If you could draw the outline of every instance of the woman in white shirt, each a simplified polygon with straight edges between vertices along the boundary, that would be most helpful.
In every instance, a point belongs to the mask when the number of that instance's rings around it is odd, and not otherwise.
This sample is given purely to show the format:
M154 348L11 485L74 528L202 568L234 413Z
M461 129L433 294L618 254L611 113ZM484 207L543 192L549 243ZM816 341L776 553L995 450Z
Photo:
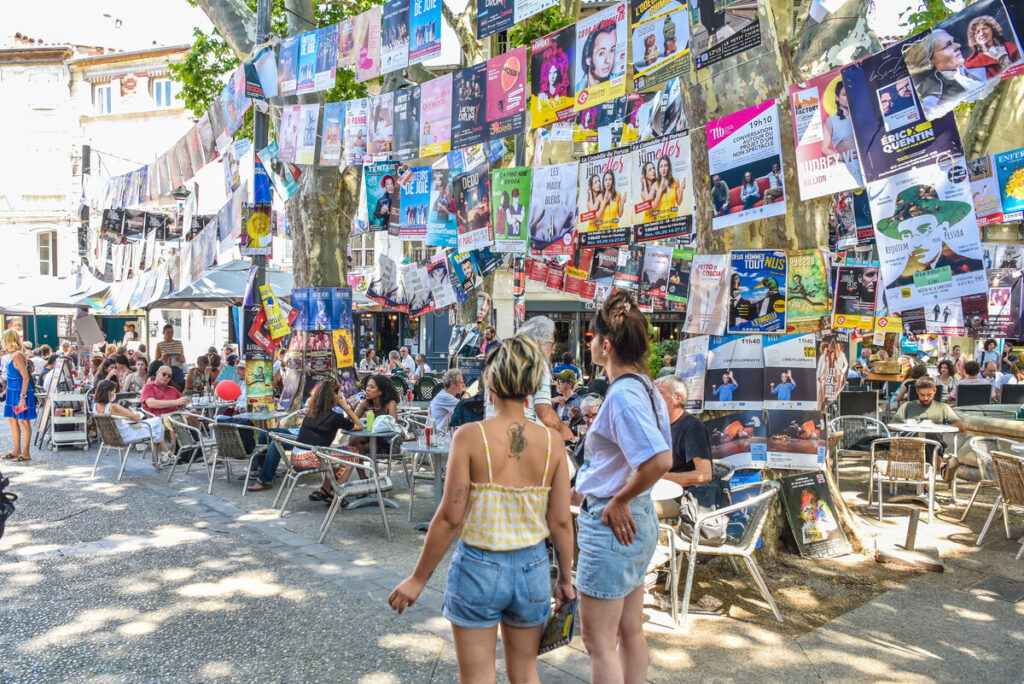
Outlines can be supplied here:
M646 320L629 294L620 290L608 298L593 319L590 348L593 364L604 366L611 384L598 414L587 433L583 463L577 475L576 490L583 497L579 517L577 587L581 595L582 636L591 660L591 681L646 681L647 649L643 628L643 579L657 543L658 525L649 490L672 467L670 424L666 404L648 376L644 360L649 348Z
M422 354L415 354L415 367L412 374L414 380L418 380L426 374L432 373L430 366L427 363L426 355Z

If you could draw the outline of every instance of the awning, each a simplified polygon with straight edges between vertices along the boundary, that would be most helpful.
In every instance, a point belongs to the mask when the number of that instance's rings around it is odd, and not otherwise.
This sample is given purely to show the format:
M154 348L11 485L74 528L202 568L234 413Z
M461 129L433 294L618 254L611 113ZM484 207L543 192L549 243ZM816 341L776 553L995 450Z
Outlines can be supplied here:
M5 283L3 300L0 304L0 314L10 314L29 315L42 303L59 297L75 286L75 281L74 277L58 278L47 276L30 276Z
M173 294L160 297L146 304L144 309L206 309L241 306L248 281L251 262L238 259L206 270L195 282ZM283 299L289 299L293 284L293 274L269 267L266 271L266 279L276 294Z

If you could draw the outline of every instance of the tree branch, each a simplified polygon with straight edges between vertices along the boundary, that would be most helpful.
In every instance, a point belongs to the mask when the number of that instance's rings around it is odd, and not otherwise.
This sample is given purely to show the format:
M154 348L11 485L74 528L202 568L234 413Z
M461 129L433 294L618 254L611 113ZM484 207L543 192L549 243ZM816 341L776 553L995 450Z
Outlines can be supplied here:
M457 35L468 66L481 62L484 58L482 43L476 39L475 33L476 13L476 3L472 0L467 3L466 10L461 14L457 15L442 1L442 14L445 20Z
M226 42L240 59L245 59L250 55L255 44L256 22L256 14L249 9L244 0L197 0L197 3Z
M285 0L284 5L287 17L287 35L293 35L306 32L317 28L315 9L312 0Z

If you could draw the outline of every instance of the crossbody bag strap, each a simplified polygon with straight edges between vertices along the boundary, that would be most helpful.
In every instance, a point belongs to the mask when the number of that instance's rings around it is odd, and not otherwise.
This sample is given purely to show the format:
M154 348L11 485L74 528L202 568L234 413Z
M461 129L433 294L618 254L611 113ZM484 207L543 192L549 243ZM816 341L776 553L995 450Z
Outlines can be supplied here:
M632 378L639 382L643 387L648 395L653 413L659 430L661 429L660 418L657 408L652 388L643 380L643 376L635 373L626 373L617 377L612 383L613 385L620 380L626 378Z

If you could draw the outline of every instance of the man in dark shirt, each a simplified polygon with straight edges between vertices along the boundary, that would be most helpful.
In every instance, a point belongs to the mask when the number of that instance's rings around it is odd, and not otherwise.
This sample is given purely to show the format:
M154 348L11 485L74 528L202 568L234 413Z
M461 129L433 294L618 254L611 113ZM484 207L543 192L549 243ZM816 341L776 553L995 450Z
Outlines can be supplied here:
M685 412L687 393L686 387L682 380L673 375L657 379L655 383L666 402L671 423L673 465L663 478L687 488L709 483L712 477L710 440L707 429L699 419ZM670 518L678 516L678 501L656 502L659 517Z

